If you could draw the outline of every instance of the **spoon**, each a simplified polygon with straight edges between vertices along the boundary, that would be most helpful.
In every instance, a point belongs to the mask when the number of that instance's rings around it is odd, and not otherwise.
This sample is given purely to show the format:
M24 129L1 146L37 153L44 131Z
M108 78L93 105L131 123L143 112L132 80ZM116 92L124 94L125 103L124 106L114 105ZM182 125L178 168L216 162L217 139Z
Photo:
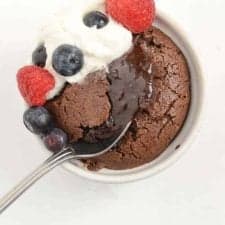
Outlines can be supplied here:
M101 141L97 143L87 143L83 141L80 141L64 149L58 153L53 155L49 158L34 171L23 180L9 192L0 200L0 215L8 207L26 191L30 187L42 177L49 172L54 168L62 164L67 161L74 159L84 159L96 157L101 155L107 152L119 142L126 133L132 123L130 121L124 128L120 130L117 134L110 138Z

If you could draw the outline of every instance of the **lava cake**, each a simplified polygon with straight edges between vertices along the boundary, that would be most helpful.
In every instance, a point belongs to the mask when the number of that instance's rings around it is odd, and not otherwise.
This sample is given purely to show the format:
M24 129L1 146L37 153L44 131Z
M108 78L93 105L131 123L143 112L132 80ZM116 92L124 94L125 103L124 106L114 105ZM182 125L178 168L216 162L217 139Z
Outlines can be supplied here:
M127 123L132 120L132 124L128 132L118 145L109 152L99 157L82 161L91 170L98 170L102 168L106 168L116 170L128 169L140 166L153 160L162 153L176 136L182 127L187 115L191 98L190 77L189 69L185 58L181 51L171 39L167 35L157 28L153 27L141 34L133 35L134 48L124 56L116 60L109 65L109 71L100 71L89 75L82 85L76 84L70 85L68 84L59 96L48 102L45 106L57 121L58 126L68 134L71 143L81 139L92 142L106 138L116 131L118 127Z

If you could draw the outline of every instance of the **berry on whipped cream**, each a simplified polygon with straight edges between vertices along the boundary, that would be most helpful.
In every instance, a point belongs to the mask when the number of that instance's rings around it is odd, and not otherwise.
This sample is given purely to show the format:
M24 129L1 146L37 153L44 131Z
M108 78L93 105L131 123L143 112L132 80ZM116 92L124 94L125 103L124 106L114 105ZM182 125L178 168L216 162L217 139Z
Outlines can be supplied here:
M136 10L133 8L137 6L136 1L131 5L130 10L123 6L124 12L119 11L125 18L127 14L127 20L119 18L115 12L119 6L118 1L100 0L78 0L73 2L68 6L50 17L47 24L42 27L37 40L35 49L32 55L32 63L36 66L41 67L49 72L55 79L54 85L44 96L45 99L38 103L30 101L31 97L27 95L25 99L30 106L43 104L48 100L53 98L61 92L66 83L82 83L88 74L104 69L108 70L107 66L113 61L127 53L132 47L132 31L142 32L149 27L155 14L154 13L152 0L141 1ZM126 22L132 18L135 29ZM123 5L130 2L128 0L122 0ZM134 21L141 21L142 27ZM148 6L146 10L142 8ZM111 7L113 3L115 7Z

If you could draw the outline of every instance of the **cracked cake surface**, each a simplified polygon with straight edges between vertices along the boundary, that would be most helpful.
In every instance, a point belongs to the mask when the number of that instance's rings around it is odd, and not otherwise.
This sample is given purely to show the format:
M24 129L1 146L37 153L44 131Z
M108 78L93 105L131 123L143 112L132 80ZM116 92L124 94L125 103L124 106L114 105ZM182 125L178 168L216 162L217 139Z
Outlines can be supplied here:
M153 89L153 93L150 102L145 110L139 110L134 119L130 129L120 144L111 151L95 159L86 160L85 163L90 170L97 170L101 168L107 168L115 170L133 168L144 164L153 160L163 152L175 137L181 129L187 115L191 98L190 89L190 75L188 66L185 58L180 50L170 38L157 28L153 28L144 33L135 36L134 39L136 45L140 45L143 50L150 56L152 65Z
M112 123L120 125L127 122L133 118L133 123L126 135L116 147L109 152L99 157L83 161L89 170L97 170L103 168L107 168L116 170L133 168L149 162L153 160L163 152L179 132L185 120L188 111L191 98L190 89L190 76L188 66L185 58L180 50L169 37L157 28L153 27L144 33L133 36L134 48L125 58L119 59L109 65L109 74L104 71L100 71L90 75L82 85L75 84L66 86L62 93L57 97L46 104L46 108L53 114L59 127L68 133L71 142L82 138L92 141L106 137L115 130L118 126L112 126ZM118 77L113 75L119 63L125 66L120 68ZM148 93L145 88L149 88Z
M66 132L69 136L70 142L76 141L83 137L84 131L86 127L91 128L102 125L108 118L110 113L111 107L107 94L109 90L109 84L101 72L97 72L88 77L82 85L76 84L71 85L67 85L60 95L53 100L48 102L45 106L48 110L54 117L58 126Z

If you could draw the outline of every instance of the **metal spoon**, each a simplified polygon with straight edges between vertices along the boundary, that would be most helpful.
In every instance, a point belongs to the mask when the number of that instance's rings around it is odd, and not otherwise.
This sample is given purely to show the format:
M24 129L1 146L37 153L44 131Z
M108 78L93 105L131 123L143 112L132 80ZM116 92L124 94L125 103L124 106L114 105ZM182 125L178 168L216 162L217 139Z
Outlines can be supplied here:
M30 187L38 180L57 166L61 165L63 163L72 159L83 159L92 158L104 154L117 144L126 133L132 123L130 121L118 134L110 138L94 144L91 144L80 141L75 144L71 147L69 147L56 154L53 155L48 159L34 171L23 180L16 186L7 194L0 200L0 214L17 199Z

